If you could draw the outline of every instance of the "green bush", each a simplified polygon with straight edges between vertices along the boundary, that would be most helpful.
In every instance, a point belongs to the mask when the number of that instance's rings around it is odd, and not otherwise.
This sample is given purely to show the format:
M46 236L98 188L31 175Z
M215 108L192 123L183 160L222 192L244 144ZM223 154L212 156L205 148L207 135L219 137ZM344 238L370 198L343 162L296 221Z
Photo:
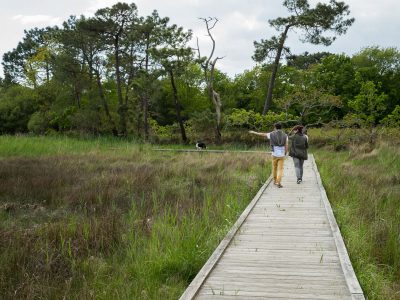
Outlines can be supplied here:
M384 118L381 122L382 125L389 127L400 127L400 105L397 105L391 114L390 114Z
M56 112L52 113L50 124L53 128L57 128L60 131L67 131L71 129L72 125L71 118L77 111L77 107L73 106L69 106L64 109L60 112Z
M27 126L32 114L37 110L38 102L38 97L36 92L28 88L23 87L19 86L13 86L0 95L0 133L10 133L27 132L28 130Z
M284 122L289 119L292 120L296 118L291 115L287 115L283 112L279 113L269 112L264 116L251 110L239 109L233 109L231 113L225 116L225 126L228 130L231 129L254 129L264 131L272 130L271 129L275 123L280 122Z
M150 118L149 121L151 132L152 141L155 142L159 143L172 142L179 142L179 136L178 134L179 128L177 124L167 125L163 126L158 124L159 123L155 120Z
M34 113L33 113L28 123L28 130L33 133L38 134L44 134L49 129L50 123L50 118L48 113L39 111Z
M95 111L88 109L83 109L78 111L74 114L68 117L71 123L71 129L79 131L83 131L88 132L93 134L97 134L101 132L101 118L99 113Z

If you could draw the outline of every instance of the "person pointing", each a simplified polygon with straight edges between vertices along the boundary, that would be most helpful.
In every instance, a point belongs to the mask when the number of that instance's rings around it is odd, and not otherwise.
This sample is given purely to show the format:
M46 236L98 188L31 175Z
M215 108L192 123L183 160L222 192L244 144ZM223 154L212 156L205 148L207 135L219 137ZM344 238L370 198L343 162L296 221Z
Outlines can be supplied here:
M258 135L259 136L264 137L270 140L270 144L272 148L272 173L274 181L274 184L281 188L283 187L281 181L283 174L283 169L285 157L288 152L288 138L287 134L282 131L282 126L279 122L274 125L275 130L271 132L267 133L253 131L249 131L250 134Z

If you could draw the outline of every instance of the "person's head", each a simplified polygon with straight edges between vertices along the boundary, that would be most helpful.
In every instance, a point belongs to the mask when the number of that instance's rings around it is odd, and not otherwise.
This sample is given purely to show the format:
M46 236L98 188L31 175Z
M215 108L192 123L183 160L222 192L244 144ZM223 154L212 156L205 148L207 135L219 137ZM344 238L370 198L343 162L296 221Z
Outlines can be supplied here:
M303 134L304 126L300 125L296 125L294 128L295 131L300 134Z
M282 125L279 121L278 123L275 123L274 126L276 130L278 130L282 129Z

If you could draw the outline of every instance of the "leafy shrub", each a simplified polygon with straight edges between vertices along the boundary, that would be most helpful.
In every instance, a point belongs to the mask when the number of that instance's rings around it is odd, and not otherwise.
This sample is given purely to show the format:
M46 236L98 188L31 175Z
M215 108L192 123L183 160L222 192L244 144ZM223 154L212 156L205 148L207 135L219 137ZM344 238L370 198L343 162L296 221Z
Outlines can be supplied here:
M29 121L27 126L29 131L34 133L37 134L42 134L46 133L47 129L49 128L50 122L50 117L48 113L39 111L34 113L33 113Z
M4 93L0 94L0 133L10 133L25 132L28 130L27 125L32 115L37 108L38 99L37 94L33 91L31 89L19 86L15 86L10 88Z
M295 117L291 115L287 115L283 112L279 113L269 112L264 116L251 110L248 111L244 109L233 109L231 113L225 116L226 129L255 129L263 131L267 131L271 129L275 123L280 122L284 122L288 119L295 119Z
M72 125L71 120L71 116L72 116L77 112L77 108L74 106L69 106L60 112L56 112L52 113L52 117L50 123L51 126L58 129L58 130L63 131L70 130Z
M159 123L155 120L150 118L149 121L150 128L151 130L151 134L153 142L159 142L157 143L167 142L171 142L175 140L176 140L177 136L176 131L179 130L177 124L163 126L158 124Z
M391 114L390 114L384 118L381 122L382 125L390 127L400 127L400 105L397 105Z
M71 129L82 131L89 132L93 134L96 134L101 132L101 120L100 115L98 112L91 110L87 109L83 109L78 111L74 114L69 117L69 119L71 123Z
M388 96L384 93L379 94L378 90L379 86L375 85L373 81L366 81L368 82L362 83L360 93L352 100L348 102L349 107L353 109L357 116L361 121L363 126L367 126L376 125L377 121L381 118L387 106Z

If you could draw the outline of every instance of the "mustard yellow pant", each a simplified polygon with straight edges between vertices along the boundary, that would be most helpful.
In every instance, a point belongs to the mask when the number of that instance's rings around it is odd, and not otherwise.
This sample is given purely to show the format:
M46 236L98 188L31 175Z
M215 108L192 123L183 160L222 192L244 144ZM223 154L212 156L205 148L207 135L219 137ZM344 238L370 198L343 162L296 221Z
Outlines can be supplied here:
M272 156L272 173L274 181L274 183L279 184L281 183L281 179L283 174L283 168L285 157L276 157Z

